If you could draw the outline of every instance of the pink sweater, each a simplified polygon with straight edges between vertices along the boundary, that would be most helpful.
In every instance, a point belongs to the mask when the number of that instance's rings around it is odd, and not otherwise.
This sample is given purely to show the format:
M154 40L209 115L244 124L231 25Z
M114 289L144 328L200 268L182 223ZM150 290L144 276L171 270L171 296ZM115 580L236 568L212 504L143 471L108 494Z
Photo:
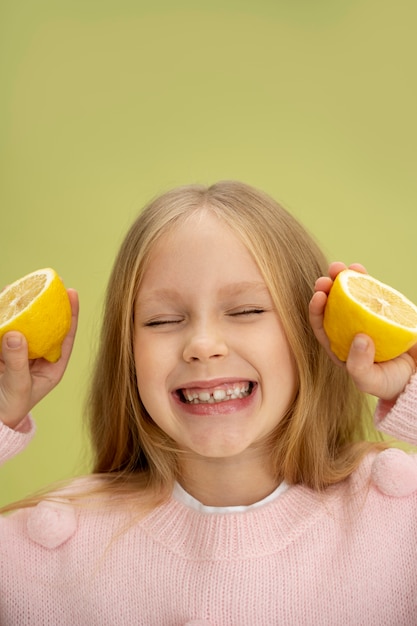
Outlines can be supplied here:
M130 527L123 512L42 503L35 508L0 518L0 626L38 625L65 626L201 625L226 626L289 625L330 626L417 625L417 460L394 448L368 458L350 479L320 494L301 486L290 487L272 502L242 513L201 513L173 498ZM382 429L417 442L417 375L388 414L380 403L376 417ZM0 460L24 447L31 434L29 421L17 432L0 428Z

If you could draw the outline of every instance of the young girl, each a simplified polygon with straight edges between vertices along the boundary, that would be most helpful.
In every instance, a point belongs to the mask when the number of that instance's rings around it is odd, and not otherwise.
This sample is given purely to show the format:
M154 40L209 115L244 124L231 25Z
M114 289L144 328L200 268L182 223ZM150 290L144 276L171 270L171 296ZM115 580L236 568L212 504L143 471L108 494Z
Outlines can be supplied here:
M378 428L412 442L417 442L417 347L390 363L373 364L373 342L363 334L355 337L346 366L331 355L321 322L331 282L344 265L333 263L326 278L326 262L312 239L290 215L263 193L237 182L223 182L208 188L193 186L176 189L151 202L132 226L117 257L108 288L102 336L89 402L94 462L93 475L40 498L33 498L7 508L14 511L0 520L0 624L5 625L214 625L409 625L417 622L417 464L407 453L365 440L369 432L363 391L380 397L375 417ZM25 338L14 332L4 337L0 403L0 457L2 461L23 449L35 431L29 410L59 382L69 358L77 319L77 295L70 290L75 319L59 363L28 362Z

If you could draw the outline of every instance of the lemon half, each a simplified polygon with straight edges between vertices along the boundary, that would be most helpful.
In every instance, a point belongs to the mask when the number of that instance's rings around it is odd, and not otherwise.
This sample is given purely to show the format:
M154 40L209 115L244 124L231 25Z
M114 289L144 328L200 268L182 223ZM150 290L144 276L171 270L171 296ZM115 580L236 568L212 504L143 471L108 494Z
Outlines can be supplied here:
M331 349L341 361L346 361L353 338L357 333L364 333L372 338L376 347L375 361L380 362L392 359L409 350L417 341L417 307L401 293L371 276L347 269L338 274L330 291L325 309L323 325L330 341Z
M6 287L0 294L0 343L4 333L14 330L21 332L27 338L30 360L42 357L51 362L55 362L60 358L62 343L70 328L71 322L71 307L67 292L61 280L55 271L50 268L38 270L29 274Z

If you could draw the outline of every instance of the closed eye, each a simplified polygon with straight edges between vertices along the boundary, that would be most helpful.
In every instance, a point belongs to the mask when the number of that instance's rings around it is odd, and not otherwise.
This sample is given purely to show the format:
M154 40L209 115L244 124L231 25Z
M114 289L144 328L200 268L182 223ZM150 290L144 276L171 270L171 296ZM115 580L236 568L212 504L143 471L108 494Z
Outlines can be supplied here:
M260 314L265 312L265 309L257 308L248 308L246 309L245 309L229 313L228 315L233 317L240 316L244 316Z
M157 320L151 320L145 323L144 322L144 326L149 327L154 327L173 324L178 324L182 322L184 320L180 319L161 319Z

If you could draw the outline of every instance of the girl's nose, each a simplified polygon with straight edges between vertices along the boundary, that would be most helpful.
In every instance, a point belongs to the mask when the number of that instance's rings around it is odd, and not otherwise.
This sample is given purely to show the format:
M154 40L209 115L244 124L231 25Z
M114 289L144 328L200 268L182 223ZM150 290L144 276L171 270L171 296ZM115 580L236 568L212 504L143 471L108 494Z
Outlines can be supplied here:
M198 361L205 362L211 359L225 357L228 353L228 348L225 340L215 325L211 326L205 325L200 325L191 329L186 341L183 352L183 359L187 362Z

